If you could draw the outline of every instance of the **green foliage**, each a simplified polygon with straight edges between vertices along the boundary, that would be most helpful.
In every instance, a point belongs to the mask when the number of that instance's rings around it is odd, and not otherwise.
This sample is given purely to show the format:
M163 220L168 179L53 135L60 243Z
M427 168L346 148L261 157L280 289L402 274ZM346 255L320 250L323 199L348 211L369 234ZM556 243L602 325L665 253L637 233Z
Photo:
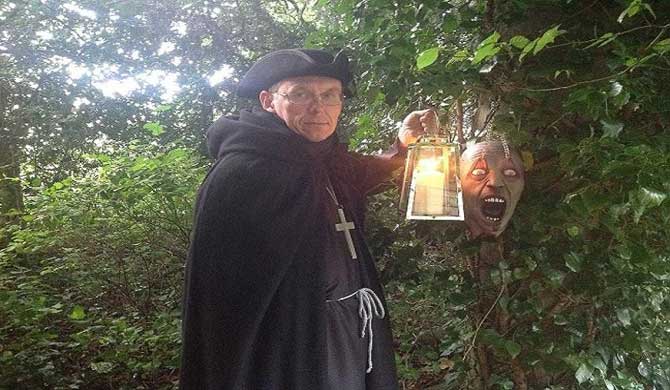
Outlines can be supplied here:
M180 288L194 194L205 165L191 150L202 149L202 133L216 115L235 110L234 81L257 57L274 48L305 45L347 50L356 66L357 96L348 103L339 130L357 151L374 152L386 147L395 136L399 121L412 109L439 108L452 135L461 118L466 139L482 138L488 132L500 133L520 147L527 170L527 188L511 225L500 241L504 257L487 270L474 261L487 242L467 240L459 224L407 223L397 211L397 192L378 195L370 204L368 233L387 291L397 343L398 370L405 389L484 389L670 389L670 264L669 241L670 95L670 2L656 0L594 1L465 0L405 2L370 0L211 3L206 1L174 0L155 3L94 1L22 2L0 5L3 30L0 41L0 219L0 388L174 388L178 364ZM153 70L163 72L158 83L143 82L132 94L108 96L94 84L104 79L124 80ZM207 78L224 65L233 67L233 77L211 86ZM164 97L166 74L174 74L182 88L174 97ZM94 19L66 4L97 13ZM86 67L79 78L69 70Z
M417 58L417 62L416 64L418 69L422 69L432 64L437 60L439 53L439 46L434 48L428 49L420 53Z
M471 139L490 131L501 133L521 148L528 169L526 190L513 221L503 238L503 257L497 267L483 271L467 259L475 258L480 242L469 243L453 233L459 226L409 224L384 209L395 203L385 197L372 204L370 228L395 313L401 313L393 324L401 346L398 358L402 382L409 388L424 388L438 384L445 389L498 388L609 389L668 388L670 369L668 298L670 294L668 171L670 93L663 86L670 84L668 39L670 4L656 1L594 2L581 1L549 2L511 1L475 2L389 2L368 0L324 6L324 19L331 21L311 38L327 46L345 46L356 59L361 75L358 90L364 100L383 94L383 101L358 107L357 115L365 120L365 138L384 137L389 117L398 122L409 110L431 106L450 111L451 130L455 129L457 101L463 106L464 137ZM462 347L448 357L459 364L445 365L434 349L416 342L409 336L440 328L440 337L446 346L458 339ZM408 302L408 291L421 291L427 304L441 303L431 308L431 317L410 332L402 322L425 318L422 303ZM467 348L482 346L490 356L484 367ZM459 323L443 320L467 315L469 322ZM490 307L491 313L477 332L477 324ZM478 271L489 275L487 280L475 281ZM443 278L440 269L456 279ZM490 375L478 383L486 369Z
M154 136L159 136L165 132L165 130L163 126L156 122L149 122L143 125L143 129L148 131L148 132Z
M553 360L562 361L574 370L577 383L591 383L594 387L633 388L633 383L644 383L645 378L637 378L636 366L649 359L663 363L659 376L667 377L669 346L655 328L667 322L667 317L658 309L647 310L649 300L656 296L666 297L669 287L663 276L670 272L665 244L668 239L666 232L668 220L663 215L669 211L663 197L646 187L665 188L663 167L667 162L667 143L651 138L642 146L627 139L616 141L611 138L588 138L580 142L576 150L570 145L562 145L561 166L568 175L563 178L563 186L572 190L561 199L556 199L556 209L542 212L547 220L564 226L563 231L554 231L544 223L530 222L531 237L523 237L520 230L515 231L521 244L509 259L514 265L531 257L545 268L542 276L532 273L527 282L536 298L519 294L516 299L520 306L526 298L533 305L525 315L537 318L552 312L551 323L548 317L528 329L528 334L518 329L524 340L521 344L535 353L534 358L547 365ZM543 328L554 335L550 344L533 339L535 325L540 334ZM539 209L523 210L521 218L528 217ZM575 301L562 303L557 294ZM566 304L570 310L552 310ZM647 213L647 206L652 210L662 208L655 213ZM595 353L605 355L596 359ZM524 312L516 312L521 318Z
M0 338L4 339L0 355L0 388L24 389L43 388L174 388L180 343L179 317L183 262L188 243L194 192L203 177L203 163L188 150L176 148L164 152L132 142L126 149L89 156L90 171L87 175L67 178L48 187L38 188L28 198L22 226L10 226L5 229L11 238L7 246L0 251Z
M486 38L480 43L475 52L474 57L471 62L474 64L478 64L485 60L493 58L501 49L499 45L497 45L500 35L498 32L495 32Z

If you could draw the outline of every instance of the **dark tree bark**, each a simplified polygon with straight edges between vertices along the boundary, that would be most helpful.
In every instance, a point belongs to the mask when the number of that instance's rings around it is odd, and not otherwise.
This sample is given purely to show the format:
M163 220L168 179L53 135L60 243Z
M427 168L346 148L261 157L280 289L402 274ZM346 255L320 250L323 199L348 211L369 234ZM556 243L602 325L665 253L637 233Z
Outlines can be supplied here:
M23 208L22 190L19 179L20 175L20 161L19 156L20 150L15 132L7 119L8 101L7 96L8 92L6 88L0 86L0 227L12 222L16 218L9 214L13 210L19 210ZM3 239L0 235L0 247L3 247Z
M8 137L3 135L0 139L0 227L8 223L12 222L15 218L11 216L11 210L19 210L23 208L21 185L18 179L20 175L20 170L17 145L11 141L11 136ZM5 129L0 129L4 134L9 132Z

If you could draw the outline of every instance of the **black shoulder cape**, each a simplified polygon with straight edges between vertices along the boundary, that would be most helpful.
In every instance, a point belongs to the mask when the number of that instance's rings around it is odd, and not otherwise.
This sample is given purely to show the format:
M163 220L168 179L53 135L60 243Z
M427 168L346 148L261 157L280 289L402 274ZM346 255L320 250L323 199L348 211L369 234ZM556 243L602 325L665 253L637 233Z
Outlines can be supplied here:
M293 133L274 115L260 111L243 111L239 118L221 118L208 130L208 147L217 160L209 172L199 192L193 233L186 269L183 318L183 343L180 388L186 390L223 389L266 390L325 390L326 367L325 324L326 279L324 274L323 243L327 228L323 214L328 197L325 186L329 176L346 210L351 210L358 229L355 238L361 259L362 280L381 298L383 294L372 258L360 234L363 227L366 195L389 183L391 173L402 166L403 158L400 147L378 157L366 157L349 153L342 144L332 148L326 158L315 158L308 142ZM375 338L384 339L383 348L374 348L375 369L366 377L368 389L391 389L396 387L395 370L388 318L373 322Z

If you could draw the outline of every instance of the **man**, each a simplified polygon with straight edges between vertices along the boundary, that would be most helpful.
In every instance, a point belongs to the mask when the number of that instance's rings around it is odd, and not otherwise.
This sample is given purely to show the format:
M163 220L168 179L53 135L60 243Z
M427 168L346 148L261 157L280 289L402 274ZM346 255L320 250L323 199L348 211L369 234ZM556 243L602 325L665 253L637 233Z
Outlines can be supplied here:
M347 152L346 147L337 143L335 131L352 78L345 55L332 56L321 50L292 49L273 52L259 59L240 81L238 95L259 100L261 108L242 112L239 117L219 119L208 131L208 147L216 161L199 192L194 229L186 273L183 327L181 389L356 390L397 388L391 335L382 292L372 258L362 236L366 195L390 183L391 173L402 165L404 148L422 132L422 123L431 119L426 110L409 115L392 150L379 157L364 157Z

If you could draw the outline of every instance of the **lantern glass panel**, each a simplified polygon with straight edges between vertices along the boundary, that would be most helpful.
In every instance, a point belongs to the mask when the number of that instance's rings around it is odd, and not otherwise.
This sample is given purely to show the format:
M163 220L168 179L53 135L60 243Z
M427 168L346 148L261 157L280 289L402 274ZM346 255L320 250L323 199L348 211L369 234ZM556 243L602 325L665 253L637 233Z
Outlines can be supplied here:
M462 193L458 176L459 152L459 145L443 142L439 139L422 140L418 144L411 146L409 150L401 201L403 205L407 204L407 219L448 220L463 220Z

